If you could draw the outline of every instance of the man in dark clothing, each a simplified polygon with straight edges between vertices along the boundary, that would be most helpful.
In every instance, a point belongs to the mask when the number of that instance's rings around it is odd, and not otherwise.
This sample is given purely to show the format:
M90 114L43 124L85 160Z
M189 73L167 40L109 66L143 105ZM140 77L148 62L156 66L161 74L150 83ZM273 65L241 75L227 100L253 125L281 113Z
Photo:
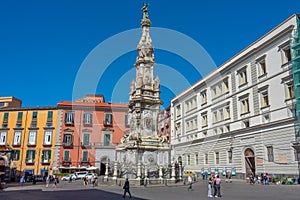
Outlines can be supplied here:
M124 185L123 187L124 191L123 199L124 198L125 198L127 191L129 195L129 198L131 198L131 194L129 190L129 186L130 188L128 179L127 177Z

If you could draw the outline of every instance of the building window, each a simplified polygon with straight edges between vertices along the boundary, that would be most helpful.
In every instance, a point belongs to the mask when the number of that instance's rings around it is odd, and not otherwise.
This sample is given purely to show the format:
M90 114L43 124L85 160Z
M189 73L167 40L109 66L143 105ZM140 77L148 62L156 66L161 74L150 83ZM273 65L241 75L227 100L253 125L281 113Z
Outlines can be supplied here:
M84 113L84 125L92 125L92 113Z
M186 107L185 111L188 112L197 108L197 98L195 97L185 102L185 109Z
M4 107L5 103L4 102L0 102L0 107Z
M21 131L15 131L14 136L13 145L16 146L20 146L21 144L21 133L22 135Z
M110 125L108 126L112 125L112 113L105 113L104 120L104 125Z
M23 112L18 112L17 120L16 127L20 128L21 126L22 128L22 122Z
M83 146L89 146L90 144L90 134L83 134Z
M53 111L48 111L47 118L47 122L52 122L53 118Z
M37 122L38 112L32 112L32 116L31 127L33 128L37 127Z
M293 82L287 82L286 84L285 82L286 94L286 99L290 99L295 98L294 86Z
M257 61L257 63L258 77L266 75L267 72L266 67L266 63L265 59L261 59L263 60Z
M73 140L72 142L73 139L72 134L64 134L63 143L64 146L72 146L73 144Z
M6 145L7 137L7 132L0 132L0 145Z
M231 164L232 162L232 152L231 148L228 152L228 163Z
M246 69L248 68L245 67L239 71L238 70L238 74L239 86L241 86L245 84L247 84L247 73Z
M53 115L53 111L48 111L47 118L46 127L52 127Z
M228 106L226 107L225 108L225 120L228 119L230 119L230 107Z
M269 100L268 91L264 91L262 92L261 93L261 108L264 108L269 106Z
M202 127L206 127L208 125L207 114L208 113L203 113L202 116Z
M68 125L74 125L74 113L72 112L66 112L65 115L65 124Z
M36 145L36 133L38 132L34 131L29 131L28 145Z
M241 104L241 114L244 114L249 113L249 99L247 98L243 99L240 100Z
M274 162L274 161L273 146L267 146L267 150L268 162Z
M208 164L208 154L207 153L203 156L205 157L204 161L205 159L205 164Z
M110 146L111 142L111 135L109 134L104 134L104 146Z
M26 163L34 163L35 157L35 150L27 150L26 155Z
M245 120L241 123L243 123L243 127L246 128L250 127L250 125L249 120Z
M269 114L265 114L264 116L263 114L263 122L265 123L269 123L270 121L270 115Z
M181 134L181 123L179 122L177 122L175 126L175 132L177 137L179 137Z
M283 65L290 62L291 60L291 55L290 46L288 45L284 46L286 47L281 48L281 52L282 62Z
M3 117L2 128L7 128L8 124L9 113L7 112L5 112Z
M52 131L45 131L44 136L44 145L52 145Z
M215 156L216 160L215 159L216 162L214 163L219 164L219 152L215 152Z
M11 151L10 160L17 161L20 159L20 150L13 150Z
M70 161L70 151L68 150L64 150L64 152L63 161L67 162Z
M88 162L88 151L84 150L86 151L82 151L82 161L84 162Z
M224 93L228 93L229 91L229 83L228 78L227 78L223 80L223 89Z
M199 163L199 157L197 152L195 155L195 164L198 165Z
M190 165L190 155L187 155L187 165Z
M201 94L201 105L205 105L207 102L207 94L206 90L202 92L201 92L200 96Z
M214 111L213 114L213 123L214 123L218 122L217 111Z
M177 104L175 112L176 114L176 119L180 117L181 117L181 107L182 106L178 105Z
M51 155L51 150L43 150L42 153L42 163L50 163Z

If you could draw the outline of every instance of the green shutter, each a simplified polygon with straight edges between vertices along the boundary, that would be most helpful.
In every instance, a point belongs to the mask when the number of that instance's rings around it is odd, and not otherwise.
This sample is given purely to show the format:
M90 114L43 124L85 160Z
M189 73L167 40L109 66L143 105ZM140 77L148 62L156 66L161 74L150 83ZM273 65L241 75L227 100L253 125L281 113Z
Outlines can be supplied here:
M10 154L10 160L13 160L14 158L15 150L12 150Z
M51 159L51 150L48 150L48 156L50 162Z
M88 151L83 151L83 156L82 160L85 161L89 160L88 159Z
M46 152L46 150L43 150L42 153L42 158L41 158L43 163L44 160L44 157L46 156L44 156Z
M26 153L26 160L27 162L29 155L29 151L31 150L27 150Z
M18 116L17 121L22 121L23 112L18 112Z
M32 150L33 154L32 152L33 156L33 162L35 160L35 156L36 152L35 150Z

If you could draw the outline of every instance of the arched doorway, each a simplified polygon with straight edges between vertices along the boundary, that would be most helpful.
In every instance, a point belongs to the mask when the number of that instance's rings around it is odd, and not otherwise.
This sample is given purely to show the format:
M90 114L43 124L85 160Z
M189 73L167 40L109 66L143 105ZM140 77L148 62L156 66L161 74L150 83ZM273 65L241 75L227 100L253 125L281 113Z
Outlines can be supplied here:
M248 177L253 173L254 175L256 170L255 165L255 155L252 149L248 148L247 148L244 153L245 157L245 165L246 173L246 177Z

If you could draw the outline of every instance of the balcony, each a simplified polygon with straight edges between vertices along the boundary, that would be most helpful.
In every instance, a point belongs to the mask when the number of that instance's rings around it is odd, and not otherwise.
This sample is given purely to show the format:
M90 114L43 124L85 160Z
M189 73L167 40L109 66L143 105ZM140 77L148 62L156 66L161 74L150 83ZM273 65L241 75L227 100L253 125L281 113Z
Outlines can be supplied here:
M20 147L21 146L21 142L15 142L17 143L13 143L12 146L16 147Z
M74 126L74 121L65 121L65 125L68 126Z
M32 159L26 159L26 165L34 165L34 160Z
M106 120L105 119L103 123L105 127L106 126L112 126L112 124L113 126L112 121Z
M84 148L91 148L91 143L87 143L81 142L81 147Z
M42 160L41 164L44 165L50 165L50 160Z
M35 147L36 145L36 143L27 143L27 146L30 147Z
M71 160L63 160L62 162L62 166L66 167L70 167L72 164Z
M81 160L80 165L84 167L89 167L90 166L90 162L89 159L87 160L82 161Z
M104 149L108 149L106 148L110 149L114 149L118 144L119 143L105 143L95 142L94 145L95 148L102 149L103 148Z
M62 143L62 146L65 148L73 148L73 142L66 142Z

